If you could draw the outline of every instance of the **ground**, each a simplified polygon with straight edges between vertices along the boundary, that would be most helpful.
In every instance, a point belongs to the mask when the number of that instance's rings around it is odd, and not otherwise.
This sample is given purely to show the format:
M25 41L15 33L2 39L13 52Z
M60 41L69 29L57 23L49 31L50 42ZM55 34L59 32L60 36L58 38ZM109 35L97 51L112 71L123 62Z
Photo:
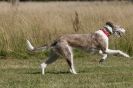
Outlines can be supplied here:
M105 63L101 64L98 63L98 60L99 62L101 56L93 54L88 54L84 56L75 56L74 63L75 61L75 66L78 73L77 75L74 75L68 72L68 68L67 64L64 59L60 59L51 65L49 65L46 71L46 74L42 76L39 67L41 62L45 60L37 58L25 59L9 59L11 58L4 59L0 59L0 88L133 88L133 60L121 57L115 56L111 56L107 59Z

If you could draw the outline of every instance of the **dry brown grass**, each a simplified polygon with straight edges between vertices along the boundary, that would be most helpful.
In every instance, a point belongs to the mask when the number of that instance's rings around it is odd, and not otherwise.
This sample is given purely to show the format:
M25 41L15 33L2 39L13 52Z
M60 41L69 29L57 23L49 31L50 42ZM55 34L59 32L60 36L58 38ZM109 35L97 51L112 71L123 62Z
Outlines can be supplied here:
M110 44L112 48L119 48L131 54L132 54L133 48L133 35L132 37L133 29L132 31L133 25L133 10L132 12L133 7L132 3L126 2L74 2L51 2L41 3L43 2L37 3L30 2L28 3L20 3L19 6L15 7L10 6L8 3L0 3L0 47L1 55L6 55L9 53L13 53L17 55L22 55L22 56L26 54L25 45L25 39L29 39L36 46L44 45L46 43L50 43L51 41L64 34L73 33L86 33L93 32L97 30L103 26L105 22L109 20L119 24L123 26L127 31L127 33L125 37L116 40L116 38L111 39L111 44ZM75 32L73 24L75 20L75 10L78 14L78 22L79 20L78 26L79 28L77 32Z

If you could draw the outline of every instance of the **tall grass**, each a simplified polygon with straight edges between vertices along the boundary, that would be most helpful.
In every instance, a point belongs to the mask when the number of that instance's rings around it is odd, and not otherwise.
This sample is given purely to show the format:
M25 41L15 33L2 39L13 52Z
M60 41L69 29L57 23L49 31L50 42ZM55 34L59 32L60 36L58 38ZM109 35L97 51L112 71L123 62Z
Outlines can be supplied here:
M126 35L119 39L114 37L111 38L110 45L111 48L116 49L118 48L132 55L133 49L133 34L132 36L133 30L133 13L132 8L133 10L133 4L128 2L55 2L35 3L31 2L27 3L21 3L17 6L12 6L8 3L3 3L5 2L1 3L0 4L0 56L6 56L10 55L22 57L26 58L28 55L26 51L26 49L25 40L28 39L32 42L34 46L41 46L47 43L48 44L58 37L64 34L77 33L86 33L93 32L97 30L103 26L105 22L110 20L123 26L126 30ZM75 31L74 24L76 18L77 20L77 15L78 17L78 22L77 26L79 31Z

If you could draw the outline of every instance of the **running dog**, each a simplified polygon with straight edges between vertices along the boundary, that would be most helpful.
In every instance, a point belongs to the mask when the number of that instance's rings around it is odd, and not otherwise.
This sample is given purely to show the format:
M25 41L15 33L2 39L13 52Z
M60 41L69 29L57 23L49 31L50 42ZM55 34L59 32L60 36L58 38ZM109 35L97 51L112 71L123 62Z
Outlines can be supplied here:
M88 51L100 51L98 52L102 55L102 59L98 62L103 62L107 57L108 54L118 54L123 56L129 58L129 55L119 50L113 50L109 49L109 36L114 35L116 35L120 37L123 35L121 34L125 34L125 29L111 22L106 22L105 26L99 30L94 33L86 34L71 34L65 35L60 37L56 40L49 46L46 46L38 48L34 48L31 43L27 39L27 46L28 50L33 51L31 52L36 52L41 50L44 51L49 48L50 48L50 53L46 61L41 64L41 68L43 76L45 73L45 69L47 66L55 61L61 56L65 57L66 60L70 68L70 72L74 74L78 74L77 73L74 67L73 56L73 54L72 47L77 48L79 48Z

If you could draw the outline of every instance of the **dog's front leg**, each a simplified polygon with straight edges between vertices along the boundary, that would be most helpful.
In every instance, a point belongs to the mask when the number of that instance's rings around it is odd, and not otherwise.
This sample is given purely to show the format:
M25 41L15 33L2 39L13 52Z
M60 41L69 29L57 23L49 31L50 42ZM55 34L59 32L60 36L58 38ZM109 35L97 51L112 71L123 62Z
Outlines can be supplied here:
M103 61L107 58L107 54L103 53L101 49L99 52L99 55L100 53L103 57L102 58L99 62L100 63L105 62Z
M105 53L110 54L119 54L125 57L129 58L130 56L127 54L119 50L115 50L107 49L105 52Z
M100 59L99 63L105 62L103 61L107 58L107 54L102 54L103 56L101 60Z

